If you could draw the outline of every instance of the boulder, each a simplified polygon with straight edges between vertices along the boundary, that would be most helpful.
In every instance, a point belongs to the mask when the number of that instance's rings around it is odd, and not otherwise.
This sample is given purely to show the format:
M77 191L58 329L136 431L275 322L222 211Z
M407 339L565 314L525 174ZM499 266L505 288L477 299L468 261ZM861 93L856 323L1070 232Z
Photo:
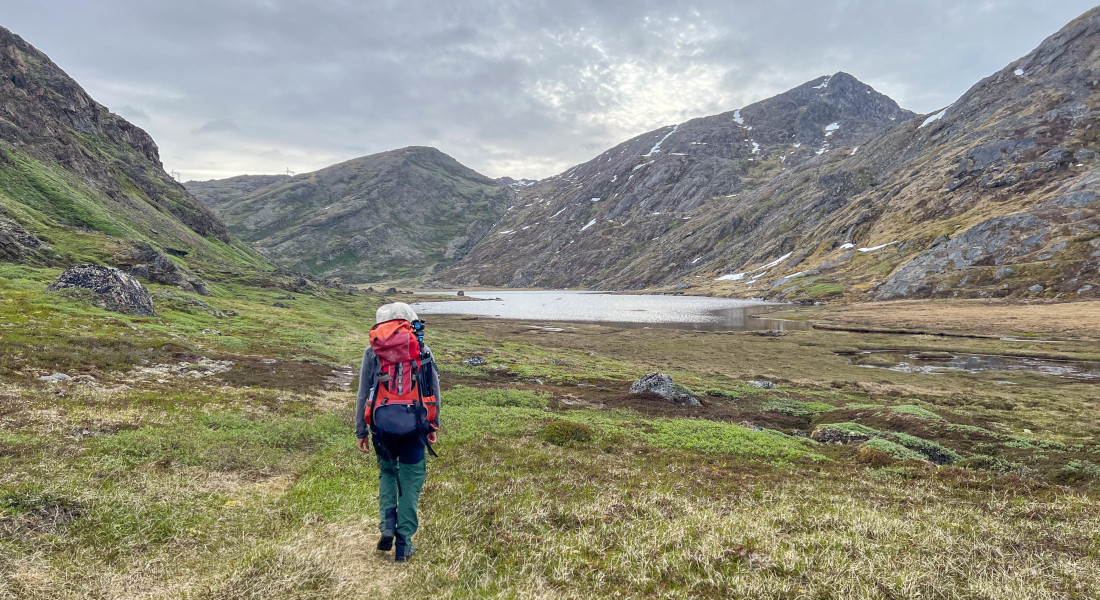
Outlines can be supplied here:
M753 380L748 382L749 385L757 388L766 389L777 389L778 386L774 383L769 381L757 380Z
M48 292L70 289L85 289L91 291L94 303L102 308L116 312L148 316L155 316L151 295L145 287L134 277L116 268L93 265L81 265L67 269L51 284L46 288Z
M488 364L486 360L482 357L478 356L473 356L462 361L462 364L468 366L482 366Z
M814 429L810 436L814 440L820 443L829 444L850 444L862 442L871 439L872 436L869 434L846 430L837 427L821 426Z
M39 377L38 380L43 382L56 383L64 381L68 381L72 379L71 377L63 373L52 373L54 374Z
M630 393L652 392L679 405L690 407L698 407L702 406L698 397L685 387L673 383L671 376L663 373L655 372L645 375L630 386Z

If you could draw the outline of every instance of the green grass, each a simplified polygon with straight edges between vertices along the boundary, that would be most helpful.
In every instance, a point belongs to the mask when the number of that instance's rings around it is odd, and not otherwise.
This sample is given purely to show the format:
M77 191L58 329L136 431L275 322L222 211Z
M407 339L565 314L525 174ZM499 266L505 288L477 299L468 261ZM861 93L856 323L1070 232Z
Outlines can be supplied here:
M987 408L970 399L995 400L983 388L959 399L976 381L960 374L931 378L847 366L828 349L858 344L809 331L774 340L739 335L583 329L554 337L491 323L433 319L428 339L444 371L442 429L424 491L416 562L403 568L373 550L378 522L375 458L354 449L352 392L327 389L321 376L336 365L357 365L378 297L295 292L287 310L271 306L288 292L232 277L216 282L217 296L198 298L156 286L158 318L119 316L43 290L58 270L4 264L0 277L0 599L104 597L226 598L441 597L652 598L1088 597L1100 584L1100 452L1086 416L1077 416L1077 387L1025 381L1007 392L1017 409ZM707 393L704 409L613 407L636 377L654 369L671 373L678 383ZM874 435L863 447L818 444L804 437L817 425ZM37 374L54 370L93 374L99 384L39 384ZM725 361L670 359L668 347L715 353ZM191 362L182 375L141 375L141 368ZM194 366L201 355L235 362L225 374ZM461 366L461 360L476 354L508 372ZM744 383L760 376L782 381L782 390L759 390ZM801 371L768 372L789 356L805 362ZM1065 422L1056 432L1039 424Z

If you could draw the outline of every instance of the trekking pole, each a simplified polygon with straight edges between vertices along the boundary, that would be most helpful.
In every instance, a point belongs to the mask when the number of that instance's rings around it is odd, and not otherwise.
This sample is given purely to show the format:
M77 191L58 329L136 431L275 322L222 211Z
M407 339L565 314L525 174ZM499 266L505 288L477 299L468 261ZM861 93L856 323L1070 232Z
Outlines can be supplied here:
M411 322L412 327L414 331L414 334L421 348L421 353L423 356L424 350L424 346L423 346L426 322L421 319L418 319Z

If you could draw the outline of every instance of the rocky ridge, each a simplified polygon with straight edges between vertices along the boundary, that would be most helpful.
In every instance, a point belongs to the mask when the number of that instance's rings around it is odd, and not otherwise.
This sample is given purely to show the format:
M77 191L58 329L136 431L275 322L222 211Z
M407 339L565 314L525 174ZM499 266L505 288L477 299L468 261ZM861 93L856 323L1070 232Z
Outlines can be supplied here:
M137 244L153 245L160 251L176 250L190 262L218 265L264 266L262 258L233 238L213 213L196 200L163 169L156 144L147 133L99 104L44 54L18 36L0 26L0 258L63 265L94 260L111 264L126 255Z
M349 283L365 283L402 278L423 278L461 258L486 235L511 202L513 194L508 186L479 174L432 147L409 147L350 160L312 173L293 176L248 176L202 182L187 182L186 187L225 220L234 234L249 242L278 265Z
M1100 9L1094 9L1066 26L1032 52L985 79L941 111L911 119L881 120L888 105L848 105L854 112L878 118L881 129L863 140L842 134L860 130L839 117L819 118L790 138L790 129L804 126L799 114L815 114L818 109L783 110L769 100L724 117L692 121L634 139L562 174L523 188L505 220L464 260L442 278L460 284L570 286L612 289L666 288L696 293L814 300L840 296L856 299L961 296L1032 296L1089 297L1100 293L1100 209L1097 205L1100 129L1096 128L1100 74ZM736 160L693 150L716 145ZM796 88L800 95L825 83L824 79ZM830 78L826 91L846 81L838 74ZM828 136L831 118L840 125Z
M845 72L812 80L787 92L740 109L665 127L631 139L557 176L527 185L515 185L518 200L492 234L441 279L463 284L559 287L581 285L605 288L640 287L662 281L687 266L652 258L652 247L663 246L662 237L678 230L693 231L690 220L711 215L716 204L752 189L803 163L819 161L822 155L863 142L866 138L914 115Z

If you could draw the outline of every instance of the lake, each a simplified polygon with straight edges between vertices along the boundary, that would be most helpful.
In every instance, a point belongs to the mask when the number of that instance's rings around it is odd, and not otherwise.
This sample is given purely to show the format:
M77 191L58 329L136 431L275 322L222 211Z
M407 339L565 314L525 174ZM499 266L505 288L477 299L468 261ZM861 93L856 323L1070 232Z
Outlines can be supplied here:
M624 327L658 327L714 331L768 330L799 330L812 328L809 323L769 318L762 316L785 305L761 301L689 296L613 294L581 291L524 291L502 290L493 291L465 292L466 297L477 300L433 302L417 302L412 306L419 315L472 315L504 319L539 321L590 323Z

